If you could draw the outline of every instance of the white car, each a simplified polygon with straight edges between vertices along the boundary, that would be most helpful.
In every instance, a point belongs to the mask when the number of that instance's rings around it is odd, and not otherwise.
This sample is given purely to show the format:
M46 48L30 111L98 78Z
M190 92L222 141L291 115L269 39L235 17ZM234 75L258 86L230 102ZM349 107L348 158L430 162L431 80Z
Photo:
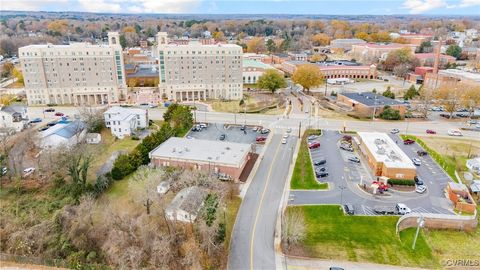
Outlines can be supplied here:
M287 133L283 135L283 139L284 137L285 139L289 137L289 134Z
M287 130L287 133L291 133L292 131L291 127L290 129L289 127Z
M458 130L449 130L447 134L450 136L463 136L463 134Z
M24 174L23 177L26 177L32 174L33 172L34 174L35 169L34 167L30 167L28 168L27 168L23 170Z
M287 139L285 138L283 138L281 142L282 144L286 144L287 143Z
M415 192L422 194L427 190L426 186L424 185L419 185L417 186L416 187Z
M420 159L416 158L413 158L412 161L415 166L420 166L421 164L421 163Z
M389 132L392 134L398 134L400 132L399 129L393 129Z

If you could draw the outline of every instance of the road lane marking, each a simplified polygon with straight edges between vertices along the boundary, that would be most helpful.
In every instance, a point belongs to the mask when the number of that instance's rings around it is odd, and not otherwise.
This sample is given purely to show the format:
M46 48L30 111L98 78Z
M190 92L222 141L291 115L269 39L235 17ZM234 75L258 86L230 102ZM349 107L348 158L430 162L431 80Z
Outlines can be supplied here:
M252 229L252 233L250 241L250 269L254 270L253 265L253 243L254 241L256 228L260 212L268 185L270 180L271 173L275 163L277 155L278 155L278 151L280 148L281 143L278 143L268 172L267 177L261 197L260 201L256 214L253 227Z

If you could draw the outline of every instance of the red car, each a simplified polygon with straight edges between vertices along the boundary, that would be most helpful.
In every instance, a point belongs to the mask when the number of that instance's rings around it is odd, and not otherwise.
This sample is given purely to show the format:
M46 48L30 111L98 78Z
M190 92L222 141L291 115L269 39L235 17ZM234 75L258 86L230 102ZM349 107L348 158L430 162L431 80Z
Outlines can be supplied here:
M60 112L56 112L55 115L56 116L64 116L64 114Z
M256 137L256 142L262 142L266 141L266 137L260 136L258 137Z
M427 134L436 134L436 131L428 129L426 131Z
M308 149L312 149L319 148L320 147L320 143L318 142L311 142L313 143L309 143L308 147L310 148Z
M415 141L410 139L406 139L408 140L404 140L404 144L407 145L409 145L415 143Z

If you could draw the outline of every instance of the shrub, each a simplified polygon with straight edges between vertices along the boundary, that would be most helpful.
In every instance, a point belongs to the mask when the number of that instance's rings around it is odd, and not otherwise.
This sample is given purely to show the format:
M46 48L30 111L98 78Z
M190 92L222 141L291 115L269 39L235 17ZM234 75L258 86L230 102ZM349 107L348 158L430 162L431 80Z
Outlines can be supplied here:
M414 180L404 179L388 179L387 183L393 186L397 185L406 186L415 186L415 182Z
M386 120L400 120L401 118L401 116L399 110L392 109L389 105L385 106L382 112L381 114L380 112L380 118Z

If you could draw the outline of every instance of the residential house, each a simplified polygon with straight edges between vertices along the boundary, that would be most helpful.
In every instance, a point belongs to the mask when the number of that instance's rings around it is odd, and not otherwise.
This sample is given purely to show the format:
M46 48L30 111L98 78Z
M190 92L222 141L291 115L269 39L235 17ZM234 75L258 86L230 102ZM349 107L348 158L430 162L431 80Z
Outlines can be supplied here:
M174 221L186 222L193 223L196 219L200 211L204 204L204 200L207 194L204 190L196 186L192 186L187 188L182 189L175 197L165 210L165 214L168 219Z
M111 108L104 112L105 124L107 128L110 128L112 134L118 138L123 138L126 136L130 136L138 129L147 128L149 123L147 110L143 109L135 108L125 108L116 106Z
M70 147L74 146L80 142L84 139L87 132L86 127L84 123L80 121L74 121L72 122L64 123L60 123L55 125L40 133L40 147L44 149L53 149L62 146Z
M12 105L8 106L0 107L0 129L7 131L10 130L17 132L21 131L27 126L28 122L27 107L23 105Z

